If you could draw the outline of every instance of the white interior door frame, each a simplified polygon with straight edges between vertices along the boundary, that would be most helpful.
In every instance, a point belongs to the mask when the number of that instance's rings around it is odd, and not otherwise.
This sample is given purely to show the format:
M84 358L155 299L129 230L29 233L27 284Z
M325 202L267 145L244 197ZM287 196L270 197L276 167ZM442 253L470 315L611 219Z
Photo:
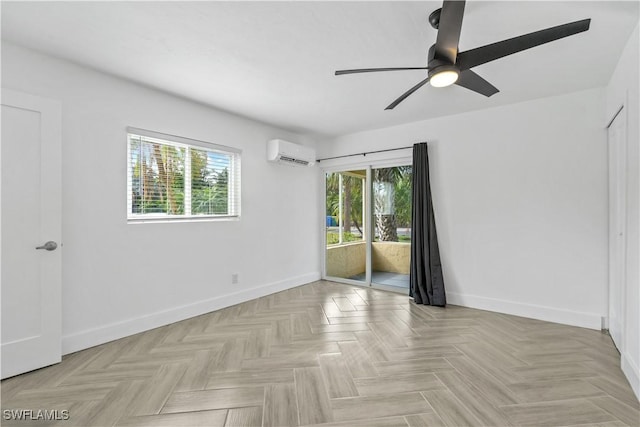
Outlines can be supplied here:
M28 300L34 303L22 306L11 300L0 300L3 308L2 318L1 377L6 378L59 362L61 358L61 262L62 258L61 195L61 105L58 101L3 88L1 95L3 119L6 111L8 117L30 117L34 122L20 121L20 125L6 122L8 141L3 140L1 149L3 165L11 164L21 166L30 161L37 173L33 180L33 186L38 186L37 191L32 192L33 206L22 205L18 191L6 191L9 181L13 186L28 185L11 175L8 182L0 182L2 205L1 215L11 213L10 218L17 216L15 209L36 209L34 224L29 224L30 236L24 236L1 229L4 251L0 252L3 262L7 255L12 255L12 265L3 265L0 276L3 298L6 290L10 296L21 290L17 288L27 283L12 283L14 278L21 275L10 273L38 269L30 283L36 297ZM15 158L22 148L16 144L23 143L19 129L27 129L39 145L30 152L39 154L38 158ZM42 245L49 240L57 242L57 250L36 250L36 246ZM28 332L21 322L28 317L34 323ZM10 175L14 172L10 168L0 175ZM24 123L34 123L34 126L19 127ZM13 278L8 283L4 281L6 277ZM9 233L12 239L5 240ZM7 152L14 153L5 158ZM3 221L10 219L2 217Z

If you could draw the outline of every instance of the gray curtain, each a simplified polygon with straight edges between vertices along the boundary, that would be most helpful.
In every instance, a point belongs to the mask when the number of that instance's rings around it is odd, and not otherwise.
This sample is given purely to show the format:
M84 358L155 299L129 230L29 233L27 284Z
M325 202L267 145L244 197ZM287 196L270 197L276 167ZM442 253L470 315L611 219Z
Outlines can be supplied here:
M411 261L410 268L410 294L416 303L428 305L441 306L446 306L446 299L442 269L437 237L430 185L427 142L413 145L412 219Z

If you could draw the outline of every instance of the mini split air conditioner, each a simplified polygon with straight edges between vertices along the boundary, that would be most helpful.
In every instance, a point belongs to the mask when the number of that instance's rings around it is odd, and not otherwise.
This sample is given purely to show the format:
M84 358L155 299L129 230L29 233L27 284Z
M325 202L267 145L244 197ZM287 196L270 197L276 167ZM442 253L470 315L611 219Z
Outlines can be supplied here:
M313 166L315 163L315 150L311 148L279 139L274 139L267 142L267 157L268 161L298 166Z

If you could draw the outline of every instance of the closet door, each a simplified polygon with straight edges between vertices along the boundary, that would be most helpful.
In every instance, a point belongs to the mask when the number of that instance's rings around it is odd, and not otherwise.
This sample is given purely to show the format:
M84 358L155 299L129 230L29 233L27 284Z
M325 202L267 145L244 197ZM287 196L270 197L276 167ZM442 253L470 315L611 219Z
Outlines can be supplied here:
M612 122L608 129L609 171L609 320L609 332L617 348L622 352L624 329L624 316L626 257L626 181L627 177L626 164L626 128L625 111L621 111Z

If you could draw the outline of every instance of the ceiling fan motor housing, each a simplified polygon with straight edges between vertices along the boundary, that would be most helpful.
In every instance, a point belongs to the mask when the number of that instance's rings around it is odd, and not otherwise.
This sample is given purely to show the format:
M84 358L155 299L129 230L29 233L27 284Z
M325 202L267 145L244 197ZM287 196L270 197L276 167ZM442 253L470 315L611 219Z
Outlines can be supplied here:
M454 70L459 72L459 68L454 64L447 60L436 57L435 44L429 48L427 61L428 63L429 72L428 73L429 77L442 71L449 70Z
M440 18L441 14L442 8L439 8L432 12L429 16L429 22L432 27L437 30L439 27Z
M441 66L439 65L454 65L449 61L445 58L442 58L436 55L435 44L429 48L428 52L427 63L429 68Z

